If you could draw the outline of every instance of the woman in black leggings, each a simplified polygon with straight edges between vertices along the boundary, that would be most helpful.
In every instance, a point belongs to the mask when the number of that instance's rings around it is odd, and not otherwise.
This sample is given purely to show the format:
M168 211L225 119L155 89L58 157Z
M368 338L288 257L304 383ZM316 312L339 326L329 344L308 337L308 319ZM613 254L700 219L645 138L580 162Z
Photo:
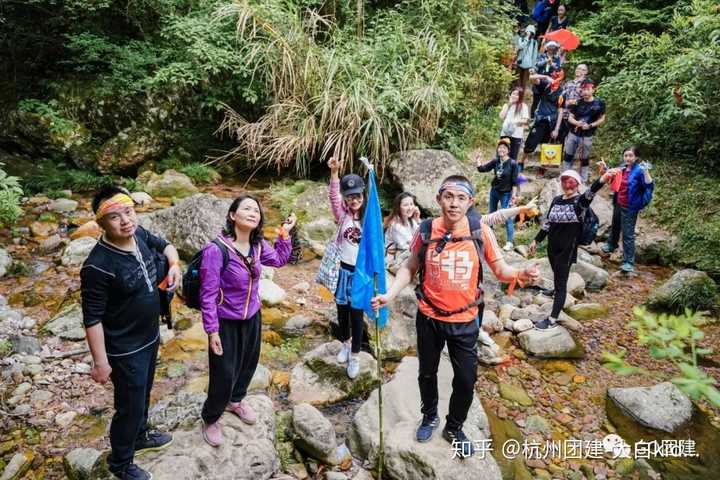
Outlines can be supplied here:
M528 249L531 255L535 254L538 243L548 237L548 257L554 276L554 298L552 310L550 316L536 324L535 328L544 330L555 327L557 320L566 300L568 279L571 266L577 261L578 240L582 231L582 219L596 192L614 176L615 170L609 171L596 181L581 195L578 190L579 186L583 183L578 173L573 170L567 170L561 174L560 179L563 194L554 198L547 213L545 222Z

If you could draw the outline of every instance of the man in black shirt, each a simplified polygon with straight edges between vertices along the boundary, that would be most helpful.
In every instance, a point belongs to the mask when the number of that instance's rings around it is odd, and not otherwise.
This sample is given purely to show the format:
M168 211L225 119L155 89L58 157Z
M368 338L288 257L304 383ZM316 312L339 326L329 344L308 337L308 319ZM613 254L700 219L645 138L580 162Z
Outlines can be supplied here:
M581 84L581 98L576 104L571 106L568 121L570 125L570 131L564 143L563 169L570 170L576 156L580 159L581 166L580 173L583 182L587 183L589 172L589 161L592 148L592 140L594 132L605 120L605 104L601 99L594 97L595 84L589 79L585 79Z
M520 171L524 169L525 161L530 154L534 152L538 145L545 143L558 137L564 105L564 98L560 86L565 74L563 70L552 72L551 76L535 74L530 74L530 80L537 83L540 88L539 104L535 116L535 120L525 142L523 160L519 163Z
M144 450L155 450L169 446L172 440L171 434L149 430L147 423L150 392L152 387L159 342L160 295L158 285L164 272L159 272L156 266L156 257L164 254L170 266L168 272L168 290L172 290L181 283L182 278L177 251L171 244L138 226L132 200L125 189L112 185L97 193L91 204L97 220L104 232L81 268L81 289L83 318L88 342L93 358L92 379L104 385L110 378L114 387L114 402L115 410L110 429L111 452L107 459L109 469L117 478L131 480L149 480L153 476L133 463L134 453Z

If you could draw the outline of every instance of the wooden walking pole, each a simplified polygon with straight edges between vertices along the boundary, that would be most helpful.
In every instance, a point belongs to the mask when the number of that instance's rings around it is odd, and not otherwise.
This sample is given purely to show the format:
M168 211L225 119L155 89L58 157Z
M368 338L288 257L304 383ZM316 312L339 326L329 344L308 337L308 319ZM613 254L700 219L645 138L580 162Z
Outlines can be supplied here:
M382 480L384 457L384 442L383 419L383 402L382 389L383 381L382 358L382 354L380 337L379 318L379 311L374 313L376 336L377 368L378 377L380 381L378 389L379 432L379 440L378 461L377 468L378 472L377 479ZM377 296L378 292L378 282L377 278L378 274L374 272L374 296Z

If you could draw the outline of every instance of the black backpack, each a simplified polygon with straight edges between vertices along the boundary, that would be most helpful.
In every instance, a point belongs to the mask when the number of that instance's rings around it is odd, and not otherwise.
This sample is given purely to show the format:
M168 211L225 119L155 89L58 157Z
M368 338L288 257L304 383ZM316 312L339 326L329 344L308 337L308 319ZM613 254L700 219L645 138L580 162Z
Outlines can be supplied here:
M188 265L186 271L183 276L182 285L182 290L185 303L190 308L200 310L200 270L202 262L202 254L206 246L194 255ZM222 253L223 257L223 262L221 272L222 276L229 262L229 254L228 249L223 242L218 239L215 239L211 242L216 245Z
M423 300L438 316L445 317L460 313L476 306L480 306L480 316L482 313L482 306L484 302L483 291L482 287L483 275L482 264L478 270L478 279L476 300L461 308L451 311L447 311L433 304L424 294L423 288L424 280L426 254L428 245L437 243L443 241L443 238L434 239L430 238L432 230L432 218L424 220L420 225L419 230L420 238L422 242L418 252L418 256L420 263L418 272L419 278L418 284L415 290L416 296L419 300ZM453 237L448 242L472 241L475 245L478 256L481 262L484 257L483 252L483 244L480 217L472 208L467 215L470 225L471 236L461 237Z
M597 235L599 227L599 218L592 208L588 207L582 216L582 228L578 240L578 245L589 245L593 243Z

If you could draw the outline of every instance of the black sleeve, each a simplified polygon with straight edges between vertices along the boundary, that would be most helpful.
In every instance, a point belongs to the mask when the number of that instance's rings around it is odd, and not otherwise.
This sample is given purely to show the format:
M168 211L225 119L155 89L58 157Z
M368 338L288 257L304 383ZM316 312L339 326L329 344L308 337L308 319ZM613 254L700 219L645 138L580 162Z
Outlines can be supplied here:
M511 165L511 185L514 186L518 185L518 181L519 169L518 165L516 162L512 162Z
M580 197L577 203L581 209L585 209L589 207L596 193L602 188L604 184L598 179L593 182L593 183Z
M114 275L104 266L99 266L86 262L83 266L80 273L81 281L81 302L84 327L88 328L101 322L105 315L107 307L108 295L112 279Z
M490 171L494 169L498 161L497 157L495 158L494 158L489 162L485 164L481 165L477 167L478 172L482 172L481 173Z
M148 247L152 250L154 250L159 253L163 253L165 249L169 244L166 240L158 236L154 235L147 230L140 226L138 226L136 232L139 238L143 240Z

